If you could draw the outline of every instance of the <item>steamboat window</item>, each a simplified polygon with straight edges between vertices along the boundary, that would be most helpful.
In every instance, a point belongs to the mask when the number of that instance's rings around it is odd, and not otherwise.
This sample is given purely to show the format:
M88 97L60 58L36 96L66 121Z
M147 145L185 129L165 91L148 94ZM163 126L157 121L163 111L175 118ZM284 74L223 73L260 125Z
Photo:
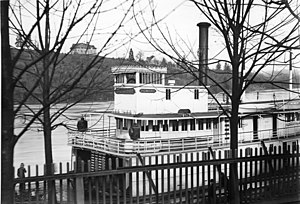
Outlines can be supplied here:
M286 122L290 122L290 114L288 113L285 114Z
M153 74L151 72L149 75L149 82L152 83L153 83Z
M163 125L163 120L158 120L158 126L160 132Z
M148 73L142 73L138 74L140 75L140 83L143 84L149 84L150 82L150 78Z
M141 127L141 120L137 120L137 123L138 127L142 128Z
M218 119L216 118L214 119L213 120L213 128L216 129L218 128Z
M127 119L124 119L123 128L123 130L127 130L128 128Z
M202 119L197 119L198 130L204 130L204 124Z
M300 119L300 113L298 112L296 112L295 115L296 120L299 121Z
M195 130L195 119L191 119L190 122L190 130Z
M145 131L149 131L149 125L148 123L145 127Z
M163 131L168 131L168 121L166 120L164 120L163 129Z
M158 80L157 77L158 79L157 75L159 75L155 73L154 75L153 73L153 82L154 84L158 84Z
M148 83L157 84L162 84L162 74L158 73L140 73L139 75L140 81L138 81L142 84L150 84Z
M200 90L196 89L194 91L194 99L199 99L199 91Z
M139 81L141 84L144 83L144 73L140 73L139 76L139 80L141 81Z
M115 76L116 83L124 83L124 78L122 74L119 74Z
M286 113L285 118L286 116L286 122L289 122L294 121L294 113Z
M146 121L142 120L144 121L141 121L141 131L147 131L146 128L147 130L147 126Z
M166 89L166 100L171 100L171 90L170 89Z
M148 82L147 74L145 73L143 73L143 83L145 84L149 83Z
M141 131L144 131L145 130L144 121L141 121Z
M153 131L159 131L159 122L158 121L154 121L153 127Z
M211 124L212 120L211 119L207 119L206 122L206 129L211 129Z
M238 128L242 128L242 121L243 123L242 118L239 117L238 124Z
M178 121L176 120L171 120L170 122L172 126L172 131L178 131Z
M118 118L116 118L116 127L117 129L121 129L122 125L122 119Z
M130 73L126 74L126 76L128 85L129 84L135 84L136 83L135 74L136 73Z
M148 126L146 126L146 131L148 131L152 129L153 131L153 121L151 120L148 121Z
M162 74L158 74L158 84L162 84Z
M181 127L182 125L181 130L183 131L187 131L187 120L182 120L181 123Z
M128 122L128 126L127 127L129 128L133 126L134 121L132 120L127 120Z

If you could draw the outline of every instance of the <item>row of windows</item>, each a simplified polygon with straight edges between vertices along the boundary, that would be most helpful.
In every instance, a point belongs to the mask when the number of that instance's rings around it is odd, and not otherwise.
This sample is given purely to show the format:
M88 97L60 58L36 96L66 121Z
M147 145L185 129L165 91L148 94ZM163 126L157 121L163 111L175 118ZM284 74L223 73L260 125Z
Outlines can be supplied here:
M185 131L204 130L217 129L218 121L217 119L190 119L186 120L162 120L152 121L154 120L145 121L137 120L137 123L141 130L142 131L150 131L148 130L157 131L170 131L168 130L177 131ZM129 120L125 119L117 118L116 122L117 128L118 129L128 130L128 127L132 126L133 122L133 120ZM300 113L296 112L297 113L287 113L285 114L286 122L296 121L300 121ZM243 127L243 119L239 118L238 125L239 129ZM227 118L225 121L225 128L229 128L229 121Z
M115 76L115 79L116 83L124 83L125 81L125 77L126 79L126 83L129 84L134 84L136 83L135 74L136 73L128 73L126 74L119 74Z
M162 74L158 73L139 73L139 83L142 84L162 84ZM124 83L126 77L126 83L131 84L135 84L136 82L136 73L128 73L124 74L119 74L115 76L115 79L116 83Z
M152 129L152 131L169 131L171 127L172 131L188 131L188 125L190 125L189 130L193 131L198 130L209 130L213 128L216 129L217 127L217 119L191 119L187 120L179 120L181 121L175 120L163 120L153 121L153 120L145 121L138 120L137 123L141 130L142 131L148 131ZM132 126L134 121L130 120L117 118L116 123L117 129L129 130L128 129L128 127Z
M124 83L124 75L122 74L118 74L120 75L116 75L115 78L116 83Z
M139 73L139 79L141 84L162 84L162 74L158 73Z
M300 121L300 113L296 112L297 113L287 113L285 114L285 118L286 122L296 121Z

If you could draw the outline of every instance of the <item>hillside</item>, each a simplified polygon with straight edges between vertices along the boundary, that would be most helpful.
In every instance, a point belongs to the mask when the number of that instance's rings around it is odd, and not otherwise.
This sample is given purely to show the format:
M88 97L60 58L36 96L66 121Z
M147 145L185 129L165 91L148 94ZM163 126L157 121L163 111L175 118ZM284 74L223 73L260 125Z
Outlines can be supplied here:
M100 72L100 77L98 77L96 82L97 84L91 94L85 97L84 101L109 101L113 100L113 76L111 72L111 67L125 65L134 65L159 66L157 61L155 65L145 61L141 60L139 62L131 61L120 58L108 58L98 57L99 62L82 80L79 85L83 86L87 83L89 83L95 74ZM63 54L60 55L61 60L55 73L53 76L53 80L52 84L53 88L61 86L67 78L72 78L72 74L78 70L80 70L93 60L94 55L83 55L75 54L66 56ZM168 73L165 80L172 79L176 81L175 85L197 85L198 81L190 73L185 73L176 64L164 61L160 62L160 65L168 67ZM271 78L283 82L281 86L288 87L288 73L273 73L273 75L267 74L259 74L256 78L257 84L252 85L249 87L249 91L262 89L277 88L275 85L264 83ZM29 72L24 74L20 80L23 87L19 86L15 92L15 97L16 101L21 101L26 89L28 90L30 87L34 86L33 73L40 69L41 69L39 62L36 66L29 70ZM225 68L223 69L212 69L208 71L209 76L214 80L223 85L227 90L231 90L230 67ZM25 51L22 55L16 65L20 69L14 73L15 78L25 66L31 62L33 51ZM35 92L35 97L30 97L29 102L34 103L36 102L37 98L41 97L41 90L39 87ZM77 91L75 90L62 98L61 102L65 102L69 100L74 100L73 97ZM221 92L220 88L216 87L212 81L208 80L211 91L214 93ZM12 55L15 56L17 51L16 49L12 49ZM197 70L195 70L195 74L198 75Z

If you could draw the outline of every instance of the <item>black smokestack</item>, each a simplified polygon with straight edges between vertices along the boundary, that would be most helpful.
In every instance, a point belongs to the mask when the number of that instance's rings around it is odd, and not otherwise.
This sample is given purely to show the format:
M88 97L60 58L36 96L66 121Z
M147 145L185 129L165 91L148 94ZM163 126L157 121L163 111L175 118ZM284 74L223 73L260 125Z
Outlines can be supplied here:
M206 22L201 22L196 25L199 27L199 48L198 52L199 58L199 85L207 85L207 78L208 60L208 28L209 28L211 24Z

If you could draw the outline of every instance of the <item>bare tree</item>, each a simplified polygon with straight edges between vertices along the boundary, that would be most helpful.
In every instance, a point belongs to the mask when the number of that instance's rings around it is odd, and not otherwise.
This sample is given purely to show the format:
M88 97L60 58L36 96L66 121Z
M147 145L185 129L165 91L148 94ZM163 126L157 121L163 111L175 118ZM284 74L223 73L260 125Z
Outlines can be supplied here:
M13 151L15 142L14 135L14 127L13 94L13 73L11 57L10 52L4 52L4 50L9 50L10 47L9 42L9 27L8 16L9 4L8 0L0 2L1 10L1 57L2 65L1 63L2 71L2 84L1 82L2 90L2 96L1 127L2 125L1 134L1 165L2 169L1 174L1 193L2 203L13 203L13 192L14 194L13 183L14 172L13 165ZM6 167L5 169L2 167Z
M137 61L141 61L143 59L144 53L141 51L139 51L136 56Z
M257 76L269 66L275 62L278 63L283 55L292 49L299 49L299 37L298 35L299 23L289 10L285 3L279 3L275 4L274 1L217 1L213 0L197 1L190 1L212 25L212 26L222 38L224 44L225 58L218 54L214 59L209 59L208 64L201 64L205 66L222 62L230 63L231 67L228 73L231 76L225 80L230 81L233 88L229 90L224 87L224 83L217 81L206 71L198 69L202 62L196 59L195 48L191 47L189 43L177 36L176 39L172 38L171 32L167 29L162 28L159 23L162 19L157 19L155 12L155 5L153 1L149 0L150 10L153 19L149 25L143 15L136 15L135 19L137 24L150 44L158 51L170 58L179 65L184 71L189 73L200 81L200 85L203 85L217 102L230 121L230 148L234 159L237 155L238 143L238 133L239 107L242 95L252 84L259 83L271 83L278 87L283 87L283 83L276 80L273 75L262 81L257 80ZM234 163L230 165L230 199L231 203L240 203L237 178L237 164ZM208 85L218 87L221 91L225 93L230 100L230 109L226 110L209 89ZM210 85L200 79L202 75L209 79ZM151 34L155 32L160 33L160 37L155 37ZM156 31L151 27L156 24Z
M101 74L104 70L103 61L106 56L125 44L126 40L122 41L123 44L113 44L112 41L123 26L130 21L129 14L135 2L134 0L114 3L110 3L103 1L94 1L90 2L80 1L48 1L24 2L17 1L11 4L7 1L1 1L1 8L2 70L2 150L2 203L13 203L13 171L13 153L15 144L35 122L42 125L44 136L46 174L51 176L52 170L51 166L53 162L52 151L51 131L63 123L58 123L57 118L63 115L65 111L95 92L104 91L107 87L103 86L105 79ZM66 64L71 56L72 50L64 54L62 53L71 38L77 45L87 35L86 49L88 49L94 37L101 34L101 40L98 45L98 52L88 56L89 61L81 62L70 70ZM110 30L100 30L98 22L100 18L108 13L116 10L116 8L121 8L124 13L120 18L110 24ZM28 119L23 128L17 135L14 131L14 119L25 112ZM10 49L9 40L9 29L15 34L22 39L18 49ZM49 181L48 186L49 203L55 203L55 196L54 183ZM32 102L42 105L35 110L27 103ZM15 9L17 2L26 14L21 14L21 10ZM31 40L33 35L37 36L37 43ZM56 110L50 110L59 103L61 104ZM30 16L30 21L21 18ZM14 98L17 92L23 95ZM13 58L10 51L13 50ZM11 10L9 16L9 6Z

